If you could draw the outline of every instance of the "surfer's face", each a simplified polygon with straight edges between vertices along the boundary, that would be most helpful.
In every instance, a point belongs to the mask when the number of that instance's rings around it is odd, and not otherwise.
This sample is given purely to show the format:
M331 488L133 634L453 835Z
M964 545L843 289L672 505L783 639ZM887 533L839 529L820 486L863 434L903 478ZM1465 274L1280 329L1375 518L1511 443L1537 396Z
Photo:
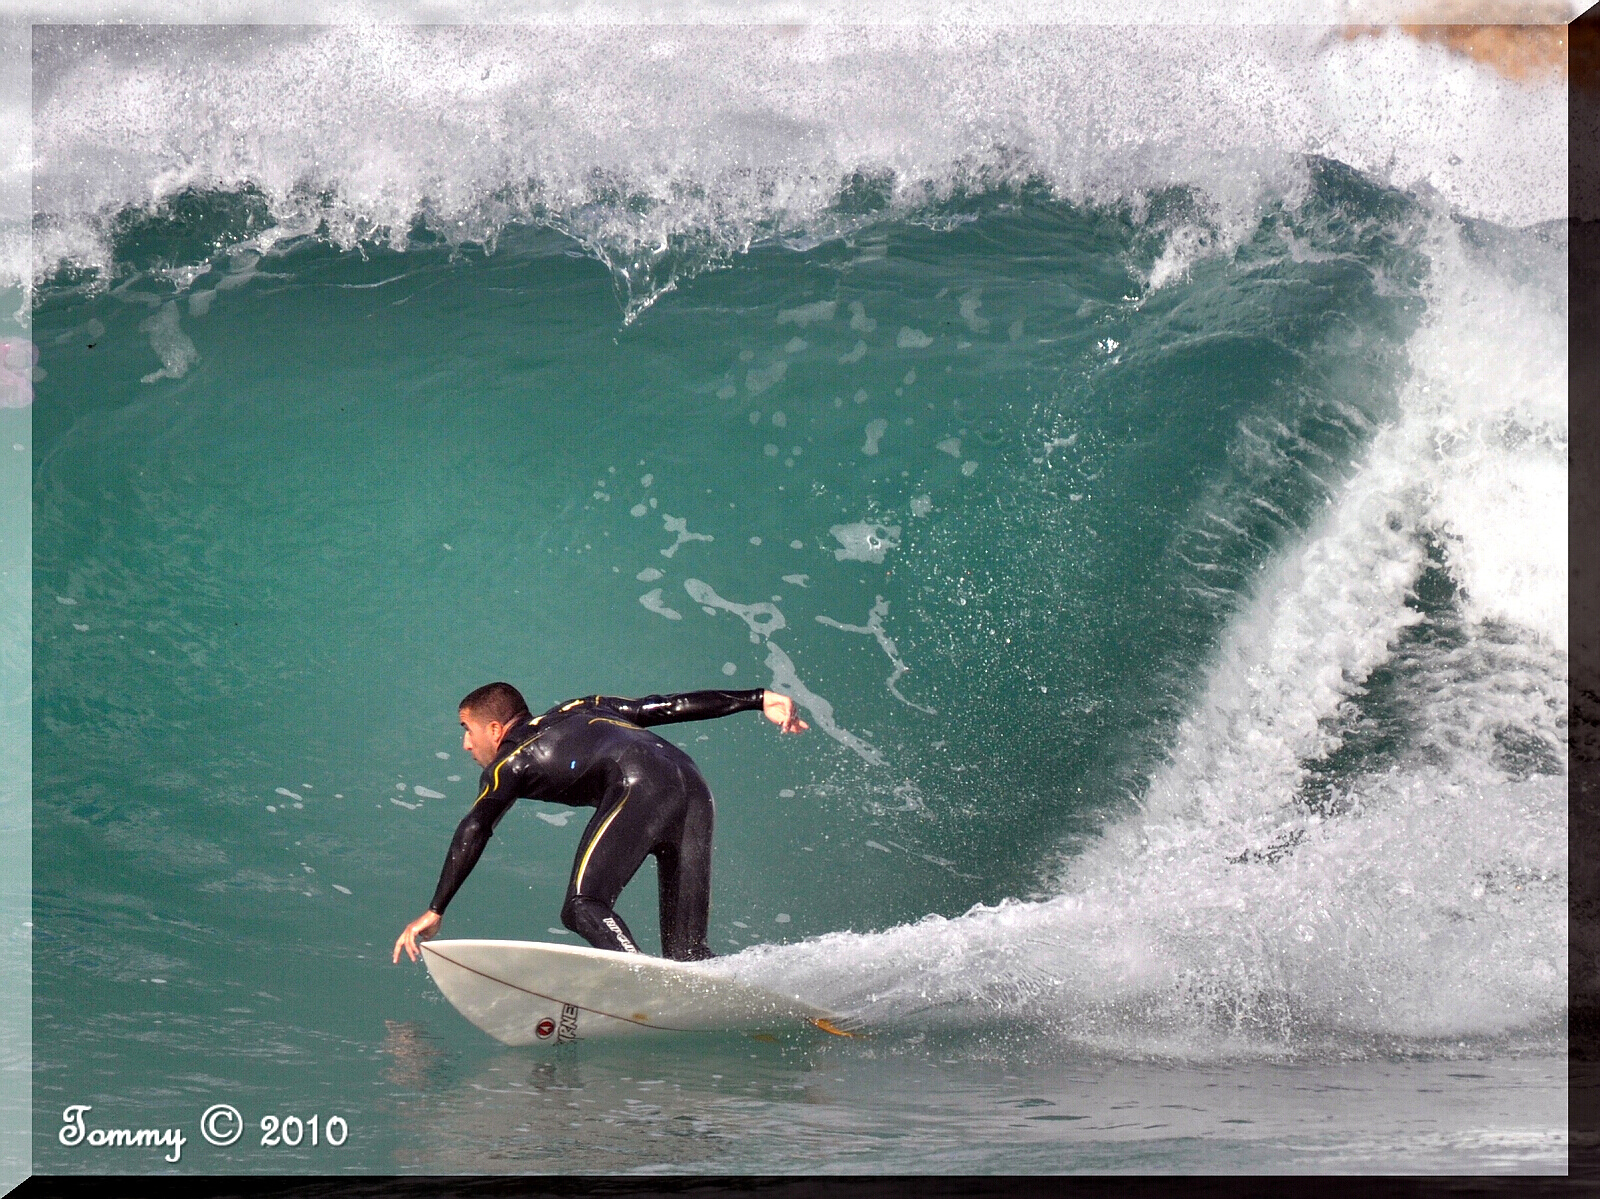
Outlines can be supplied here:
M498 721L482 721L475 719L470 710L462 709L459 713L459 719L464 731L462 744L464 749L480 767L486 767L493 761L505 731L505 726Z

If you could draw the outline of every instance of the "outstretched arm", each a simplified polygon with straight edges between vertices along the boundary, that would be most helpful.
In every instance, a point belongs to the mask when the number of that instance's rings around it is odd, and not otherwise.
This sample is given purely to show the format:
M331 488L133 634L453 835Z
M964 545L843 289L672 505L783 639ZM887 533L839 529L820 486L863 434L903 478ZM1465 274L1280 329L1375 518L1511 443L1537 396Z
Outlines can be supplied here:
M517 797L509 774L498 788L487 783L478 799L459 824L452 839L433 899L425 913L406 927L395 944L392 959L396 963L403 949L413 962L418 956L417 941L430 939L441 924L445 908L480 858L496 824Z
M474 806L459 823L451 842L429 910L442 917L446 907L479 860L492 834L495 821L487 814L481 811L481 803Z
M632 699L600 696L595 702L610 708L641 727L716 718L744 711L760 710L784 732L799 733L809 726L796 715L792 698L777 692L757 689L748 691L726 691L712 690L670 695L655 695Z
M765 692L758 689L746 691L710 690L668 695L652 695L634 699L604 696L596 698L597 705L610 708L631 722L642 727L718 718L741 712L762 709Z

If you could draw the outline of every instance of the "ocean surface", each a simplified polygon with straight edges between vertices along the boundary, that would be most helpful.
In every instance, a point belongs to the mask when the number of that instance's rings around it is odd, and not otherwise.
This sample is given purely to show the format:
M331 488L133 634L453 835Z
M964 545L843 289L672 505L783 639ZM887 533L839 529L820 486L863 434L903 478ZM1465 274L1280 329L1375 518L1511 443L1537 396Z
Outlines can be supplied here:
M51 1172L1566 1171L1567 746L1565 98L1561 82L1507 80L1434 44L1313 29L35 28L33 41L31 297L6 345L1 441L32 464L32 924L6 936L33 956L33 1169ZM796 695L812 730L787 738L752 714L667 730L699 763L718 801L711 939L719 971L829 1007L859 1036L719 1037L507 1050L468 1025L390 945L424 906L479 772L459 746L455 701L503 677L540 709L571 696L765 686ZM444 922L445 936L573 941L556 919L584 812L526 802L510 813ZM88 1127L183 1128L183 1151L63 1144L63 1109L86 1103ZM261 1119L343 1120L343 1144L262 1145ZM648 950L657 946L651 864L619 904ZM226 1148L201 1139L200 1113L221 1102L243 1113L246 1135Z

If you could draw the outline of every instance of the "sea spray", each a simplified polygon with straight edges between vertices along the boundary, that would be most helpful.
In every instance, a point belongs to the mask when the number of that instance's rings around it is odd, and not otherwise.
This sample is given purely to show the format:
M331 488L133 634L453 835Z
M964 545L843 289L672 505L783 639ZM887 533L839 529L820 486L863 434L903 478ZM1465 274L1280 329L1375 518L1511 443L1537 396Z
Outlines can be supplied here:
M680 282L764 239L804 247L965 195L1042 184L1063 198L1103 203L1187 185L1200 194L1199 223L1179 224L1149 279L1158 286L1198 256L1223 252L1251 227L1262 202L1300 187L1303 153L1329 154L1405 186L1428 186L1471 214L1519 223L1564 212L1565 182L1541 165L1564 159L1559 91L1492 78L1442 48L1397 36L1354 44L1322 30L1293 28L837 27L822 23L799 32L637 27L437 27L253 28L247 31L73 27L46 34L36 45L33 134L35 190L34 273L44 279L63 265L108 275L114 257L148 266L186 266L229 243L267 247L320 231L339 245L409 245L412 233L492 247L510 222L544 224L568 234L607 264L629 317Z
M1523 238L1520 283L1488 264L1463 233L1441 221L1430 240L1429 313L1407 346L1411 364L1394 420L1376 432L1359 471L1329 497L1328 511L1262 575L1226 634L1194 707L1136 807L1045 884L1058 898L999 904L870 935L836 934L791 947L750 949L722 966L744 978L811 994L869 1026L1031 1025L1100 1051L1188 1056L1375 1052L1522 1037L1560 1048L1566 1004L1565 565L1565 335L1559 255L1538 235ZM1318 766L1337 756L1380 702L1403 731L1383 761L1347 763L1334 791L1313 789ZM1427 570L1443 576L1449 601L1430 611L1419 595ZM1405 669L1404 686L1379 687L1382 668Z

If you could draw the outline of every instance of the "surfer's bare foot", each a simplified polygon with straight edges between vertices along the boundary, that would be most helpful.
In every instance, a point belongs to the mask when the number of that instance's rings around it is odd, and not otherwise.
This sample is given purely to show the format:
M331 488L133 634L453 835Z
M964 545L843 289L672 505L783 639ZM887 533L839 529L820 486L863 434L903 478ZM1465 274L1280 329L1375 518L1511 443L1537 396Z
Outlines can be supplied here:
M419 955L418 943L433 938L442 922L442 917L430 909L408 925L397 940L394 947L392 961L397 964L403 948L411 961L415 962Z

